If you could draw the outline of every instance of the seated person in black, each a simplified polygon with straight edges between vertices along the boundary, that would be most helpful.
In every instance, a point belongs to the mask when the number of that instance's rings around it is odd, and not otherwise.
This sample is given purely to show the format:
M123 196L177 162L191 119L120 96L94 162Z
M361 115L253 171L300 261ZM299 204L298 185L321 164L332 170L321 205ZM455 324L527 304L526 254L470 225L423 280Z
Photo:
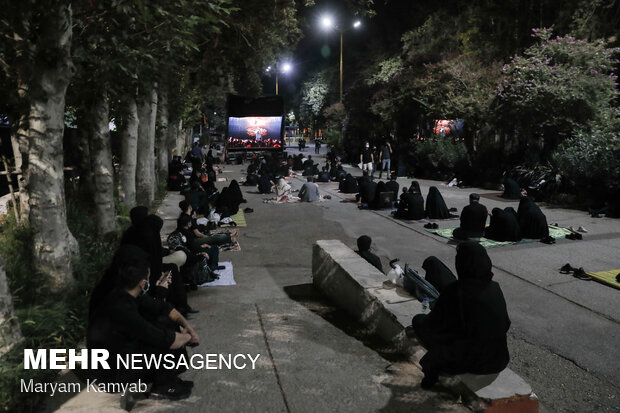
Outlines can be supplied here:
M330 180L330 176L328 170L327 172L327 167L323 167L321 172L318 175L317 181L320 182L329 182Z
M426 210L425 212L427 217L433 219L447 219L451 217L449 210L442 196L437 187L431 186L429 190L426 201Z
M386 187L384 182L382 181L381 181L377 184L375 192L375 196L371 203L369 204L369 208L377 210L383 208L387 208L387 206L382 205L382 198L381 194L387 192L389 192Z
M485 230L485 237L492 240L499 241L520 241L522 238L518 221L518 219L513 209L510 207L503 210L499 208L493 208L489 225Z
M505 178L503 182L504 187L504 191L501 197L508 199L514 199L512 200L520 199L521 195L521 190L519 186L516 181L510 178Z
M392 175L389 179L385 184L387 190L390 191L394 192L394 200L398 199L399 193L399 185L397 181L396 180L396 176Z
M359 187L356 179L350 174L346 174L345 178L340 182L339 187L340 192L345 193L356 193L356 195L359 191Z
M294 157L293 160L293 165L292 169L295 171L300 171L304 169L303 160L303 156L302 154L298 154L300 155Z
M370 237L366 235L362 235L357 239L357 243L358 249L357 253L369 263L383 273L381 261L378 256L370 252L371 243L372 241Z
M271 193L271 189L273 185L274 185L269 176L267 173L263 172L258 179L258 187L259 193L263 194L267 194Z
M469 197L470 204L463 209L460 218L460 227L455 229L453 233L453 238L460 240L465 240L471 238L479 238L484 236L484 232L488 215L487 207L479 203L480 196L473 192Z
M234 195L234 191L229 187L224 187L221 192L217 199L215 206L216 206L216 212L220 214L222 218L232 216L238 213L239 207L238 197Z
M368 174L368 171L364 171L362 178L359 185L359 193L356 197L356 200L361 201L362 205L370 205L374 201L377 187L377 183L371 180Z
M142 262L120 269L118 287L111 291L96 309L88 325L87 338L87 348L106 348L114 361L117 355L142 354L160 354L174 359L185 353L184 346L188 344L199 344L199 338L196 332L181 314L164 301L155 299L145 294L149 290L148 271L148 263ZM177 375L185 370L152 369L148 370L117 370L115 361L111 371L105 370L103 377L99 377L101 381L129 383L141 380L154 383L150 391L152 396L177 400L189 397L193 383L188 381L181 380ZM162 322L153 321L161 318L166 321ZM182 332L176 331L179 327L183 328Z
M517 212L520 230L523 238L538 239L544 239L549 237L549 230L546 217L539 207L529 198L525 192L521 198Z
M181 250L185 252L187 256L187 260L181 271L186 273L197 263L207 258L209 267L214 271L224 269L224 266L219 266L219 248L202 242L200 238L196 238L191 229L191 217L184 215L177 220L177 227L175 231L168 236L168 245L171 250Z
M473 242L464 242L458 246L455 264L459 280L446 286L441 293L430 314L419 314L412 318L412 327L417 337L427 351L420 361L425 376L421 384L422 388L429 389L435 384L441 374L451 375L468 373L475 374L488 374L499 373L507 366L509 359L506 336L510 323L503 294L499 284L492 280L492 263L483 246Z
M239 233L238 229L234 229L229 232L229 231L220 232L212 234L205 226L198 226L196 216L191 205L185 201L180 201L179 204L181 211L179 218L184 215L191 217L191 225L190 229L193 233L195 237L195 243L199 244L222 245L228 244L236 242Z
M395 212L394 217L400 219L417 220L425 218L424 204L424 200L422 196L419 192L415 192L415 186L411 186L406 194L401 195L397 211Z
M314 162L311 155L308 155L308 158L303 163L304 170L305 169L309 167L313 167L314 166Z
M422 267L425 271L425 279L433 285L440 294L449 285L456 281L457 279L449 268L435 256L430 256L424 260Z

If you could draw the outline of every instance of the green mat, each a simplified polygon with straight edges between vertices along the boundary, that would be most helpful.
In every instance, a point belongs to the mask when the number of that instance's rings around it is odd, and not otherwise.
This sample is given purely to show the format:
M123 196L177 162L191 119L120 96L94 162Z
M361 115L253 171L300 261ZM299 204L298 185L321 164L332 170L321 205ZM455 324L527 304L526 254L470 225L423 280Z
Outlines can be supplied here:
M243 210L239 209L238 213L230 217L236 224L237 227L247 227L247 222L246 224L245 216ZM232 227L232 225L228 224L224 224L220 227Z
M620 289L620 284L616 279L617 275L620 273L620 269L613 270L596 272L587 272L593 279L597 281L605 284L617 289Z
M491 248L505 246L514 244L518 244L534 242L539 240L533 239L524 239L518 242L508 241L503 242L491 240L483 237L481 238L479 243L486 248ZM567 235L571 233L571 231L565 228L549 225L549 235L555 239L563 238ZM456 227L451 227L449 228L427 229L427 231L448 239L452 239L452 234Z

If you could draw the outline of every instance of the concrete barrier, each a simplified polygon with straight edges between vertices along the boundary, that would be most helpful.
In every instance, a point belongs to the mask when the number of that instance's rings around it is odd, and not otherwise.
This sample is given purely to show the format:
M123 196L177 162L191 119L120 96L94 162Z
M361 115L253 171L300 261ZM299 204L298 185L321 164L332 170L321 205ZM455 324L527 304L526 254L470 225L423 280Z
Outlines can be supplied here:
M394 288L384 275L339 240L318 240L313 248L313 284L328 296L331 300L365 325L373 332L392 344L402 353L410 357L413 362L417 364L426 351L416 340L406 336L405 327L409 326L414 315L422 312L422 304L398 288ZM526 413L538 413L538 401L530 386L519 376L511 370L507 368L499 374L487 375L475 375L467 374L441 379L442 383L459 395L476 411L483 411L487 413L513 412Z

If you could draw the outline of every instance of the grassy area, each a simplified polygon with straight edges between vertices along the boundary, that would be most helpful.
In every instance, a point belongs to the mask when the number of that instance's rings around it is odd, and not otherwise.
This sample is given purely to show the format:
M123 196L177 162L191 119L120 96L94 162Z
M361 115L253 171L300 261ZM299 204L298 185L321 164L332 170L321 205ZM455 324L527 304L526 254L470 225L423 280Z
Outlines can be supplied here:
M63 292L61 296L50 294L33 269L30 248L30 237L28 228L17 225L12 215L7 216L6 221L0 225L0 254L5 259L7 276L12 294L16 313L25 339L9 353L0 359L0 411L12 411L30 412L37 411L42 397L37 394L20 392L20 380L53 381L57 371L53 370L23 370L23 348L76 348L84 340L89 298L92 289L109 263L118 243L118 234L108 238L97 237L92 202L69 190L67 196L67 213L69 229L79 242L80 254L73 260L74 283L68 291ZM129 221L127 209L118 207L118 211L120 228L126 227Z

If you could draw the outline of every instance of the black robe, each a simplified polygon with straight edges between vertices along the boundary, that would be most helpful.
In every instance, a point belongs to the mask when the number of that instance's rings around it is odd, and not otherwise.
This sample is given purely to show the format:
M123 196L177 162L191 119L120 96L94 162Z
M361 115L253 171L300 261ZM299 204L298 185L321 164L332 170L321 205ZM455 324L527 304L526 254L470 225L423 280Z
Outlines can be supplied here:
M328 172L326 171L322 171L324 172L320 172L318 175L317 181L319 182L323 182L325 183L330 181L330 176Z
M270 181L270 177L266 174L262 174L258 179L258 187L259 193L263 194L267 194L271 193L271 188L272 186Z
M416 220L423 219L425 215L424 206L424 200L421 194L408 192L409 193L404 194L401 196L398 208L394 216L399 219L403 219Z
M293 164L293 168L291 168L295 171L300 171L304 169L304 168L301 155L296 157L294 157Z
M422 267L425 271L425 279L435 287L440 294L447 286L457 281L457 279L449 268L435 256L430 256L424 260Z
M475 242L464 242L457 247L456 267L459 280L445 287L430 314L419 314L414 317L412 323L415 333L428 351L419 361L425 374L486 374L499 373L507 366L509 359L506 336L510 323L503 293L498 283L492 281L491 262L484 248Z
M488 215L487 209L484 205L474 202L464 207L460 216L460 227L454 231L454 237L459 238L480 237L484 235L484 232Z
M512 200L520 199L521 195L521 190L519 186L516 181L510 178L505 178L503 183L504 187L504 191L501 197L508 199L514 199Z
M345 193L358 193L359 191L359 187L357 181L351 174L347 174L344 179L340 182L339 188L340 192Z
M222 190L217 200L216 207L216 212L220 214L222 217L229 217L236 214L239 209L239 205L233 192L227 187L222 189Z
M234 178L229 185L228 187L232 197L233 201L234 202L238 204L242 203L244 199L240 188L238 183Z
M442 196L436 186L431 186L426 201L426 209L425 213L428 218L437 219L445 219L450 218L450 213L448 208Z
M372 209L380 209L381 207L381 193L384 192L389 192L386 188L384 181L380 181L377 185L375 191L375 195L372 201L368 206Z
M399 196L399 183L394 180L388 180L385 185L387 190L390 191L394 192L394 199L397 200Z
M490 224L485 230L485 237L492 240L499 241L520 241L522 238L517 217L516 214L513 214L514 210L502 210L499 208L494 208L492 211L492 215L490 219Z
M526 196L523 196L520 201L517 213L522 237L524 238L537 239L541 239L549 236L549 231L547 221L545 215L538 206L531 199Z
M376 183L368 179L369 180L362 180L359 186L359 191L361 202L367 204L371 205L374 201L377 187Z
M368 250L364 250L366 251L357 251L357 253L369 263L379 270L379 271L383 273L383 271L381 261L378 256Z

